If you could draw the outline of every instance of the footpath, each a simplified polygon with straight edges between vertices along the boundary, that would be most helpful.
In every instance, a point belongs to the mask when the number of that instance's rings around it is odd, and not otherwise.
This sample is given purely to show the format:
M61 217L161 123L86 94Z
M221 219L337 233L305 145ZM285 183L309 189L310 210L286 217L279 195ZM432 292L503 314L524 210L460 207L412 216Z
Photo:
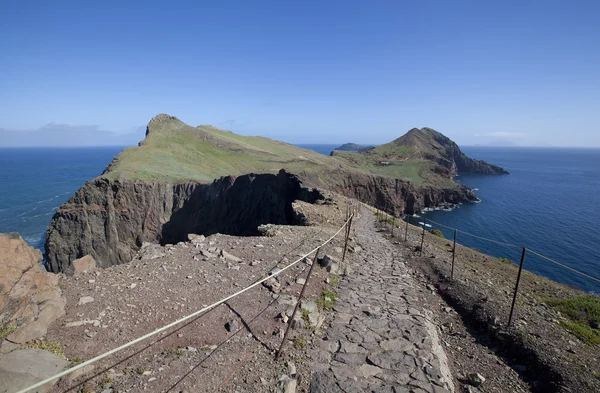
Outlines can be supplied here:
M353 226L355 240L364 250L355 256L351 274L343 280L339 288L339 299L335 307L334 318L324 336L315 341L315 348L311 355L313 361L312 370L311 392L346 392L444 393L454 391L447 360L436 330L419 300L416 281L409 273L409 269L397 249L383 235L373 232L375 225L375 217L363 208L363 213Z

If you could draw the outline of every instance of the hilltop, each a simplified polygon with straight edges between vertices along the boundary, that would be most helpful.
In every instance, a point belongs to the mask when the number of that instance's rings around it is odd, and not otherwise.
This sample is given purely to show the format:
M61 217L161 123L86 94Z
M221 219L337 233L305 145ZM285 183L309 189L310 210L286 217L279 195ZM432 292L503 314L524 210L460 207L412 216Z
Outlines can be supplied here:
M413 128L404 135L391 142L364 151L354 152L334 151L332 156L341 158L347 162L360 167L372 173L402 179L411 180L416 185L427 184L446 187L453 183L452 176L459 173L500 174L509 174L504 169L489 163L467 157L454 142L442 134L430 128Z
M269 173L276 174L282 168L293 173L304 173L321 177L323 171L329 171L337 169L350 169L347 164L340 160L282 142L259 136L243 136L208 125L193 127L172 116L161 114L154 117L148 124L145 139L136 147L128 148L118 155L101 176L110 180L123 179L176 183L189 181L210 182L223 176L235 176L251 173Z
M277 173L281 169L299 175L306 181L318 186L335 186L349 174L371 174L409 181L416 185L427 185L456 189L457 185L450 176L457 172L493 174L508 173L496 166L468 158L455 143L440 133L429 128L413 129L401 137L387 144L367 149L360 145L346 144L340 147L355 148L359 152L334 151L330 157L286 143L259 136L243 136L208 125L193 127L170 115L161 114L154 117L147 126L146 137L137 147L128 148L118 155L101 176L110 180L123 179L177 183L189 181L208 182L223 176L235 176L251 173Z

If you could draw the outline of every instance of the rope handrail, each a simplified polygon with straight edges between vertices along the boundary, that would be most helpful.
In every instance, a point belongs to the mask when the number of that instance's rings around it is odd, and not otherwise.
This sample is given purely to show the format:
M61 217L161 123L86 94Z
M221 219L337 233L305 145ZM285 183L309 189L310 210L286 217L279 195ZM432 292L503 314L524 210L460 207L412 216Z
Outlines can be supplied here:
M322 247L331 242L348 224L354 215L353 213L334 235L317 247L280 270L271 274L264 278L233 294L199 310L193 313L172 322L164 326L126 343L120 346L70 368L19 391L16 393L25 393L33 390L62 377L69 374L74 371L96 362L113 354L164 331L214 308L243 293L261 284L271 278L277 276L286 270L299 263Z
M528 248L527 251L550 262L574 272L594 281L600 283L600 279L597 278L580 271L569 266L561 263L543 255L532 250Z
M494 243L500 245L517 249L521 249L525 246L521 246L510 243L503 242L491 239L470 233L457 228L445 225L425 217L425 220L438 226L451 230L455 230L459 233L476 238L482 240ZM557 265L573 272L596 282L600 283L600 279L581 271L559 262L555 260L544 255L527 248L527 251L546 260L547 261ZM380 210L384 211L381 206L374 206L374 208Z

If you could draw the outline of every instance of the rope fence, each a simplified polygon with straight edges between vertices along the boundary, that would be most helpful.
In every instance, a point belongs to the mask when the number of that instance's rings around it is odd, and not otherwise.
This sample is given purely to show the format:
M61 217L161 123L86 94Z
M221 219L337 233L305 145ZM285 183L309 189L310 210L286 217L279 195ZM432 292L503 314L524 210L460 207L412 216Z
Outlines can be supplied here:
M211 310L220 305L252 289L270 279L277 276L316 253L311 269L317 262L316 258L320 249L328 244L342 232L346 228L345 234L344 255L346 250L351 227L352 220L356 212L349 207L346 212L346 220L342 226L331 237L309 252L300 257L286 266L276 271L233 294L215 302L203 308L133 340L81 363L19 391L16 393L25 393L41 387L60 378L123 350L160 333ZM279 356L285 341L285 337L277 354ZM301 300L301 295L296 304L296 311ZM293 315L287 327L289 329L293 319ZM308 283L308 276L302 292Z
M453 231L452 261L451 268L450 279L454 280L454 271L456 252L456 244L457 232L474 238L510 248L521 250L521 255L512 301L507 327L511 326L523 268L527 252L542 258L546 261L570 271L600 284L600 279L591 275L559 262L542 254L522 246L487 238L482 236L476 235L460 229L442 224L427 218L423 218L423 222L419 222L422 231L421 235L419 252L422 256L425 237L426 228L432 228L432 224ZM381 222L387 223L391 225L391 233L394 237L394 229L396 226L396 217L387 213L393 209L376 205L373 209ZM405 226L404 242L408 242L408 235L409 223L406 219Z

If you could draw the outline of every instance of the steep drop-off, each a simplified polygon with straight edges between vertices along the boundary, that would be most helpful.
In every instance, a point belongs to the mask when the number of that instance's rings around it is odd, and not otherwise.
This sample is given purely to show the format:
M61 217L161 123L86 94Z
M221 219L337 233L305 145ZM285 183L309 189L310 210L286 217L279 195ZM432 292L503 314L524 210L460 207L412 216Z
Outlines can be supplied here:
M235 235L245 235L258 234L257 227L263 223L293 224L297 221L291 204L295 200L313 202L322 196L316 191L304 189L294 175L281 171L278 175L266 174L223 177L209 184L191 182L176 184L98 178L87 183L64 205L58 209L47 232L46 249L46 261L48 269L53 272L70 271L72 262L76 259L91 254L101 268L129 261L144 242L175 243L186 240L189 233L209 235L217 232Z
M175 243L186 239L189 233L209 235L216 232L237 235L256 234L258 225L269 223L280 224L293 224L297 221L291 204L295 199L311 202L321 197L321 191L309 191L308 187L337 192L369 204L380 206L398 215L418 212L425 207L476 201L476 197L470 189L454 182L449 173L464 167L481 172L493 167L485 163L478 169L473 161L458 153L448 162L442 160L455 145L441 134L427 131L411 132L397 140L362 153L346 153L350 156L328 156L263 137L248 137L206 126L191 127L173 116L162 114L153 118L148 125L145 139L136 147L126 149L115 158L100 177L88 182L66 203L57 210L47 231L46 246L46 261L48 269L54 272L69 271L74 260L89 254L103 267L128 262L144 242ZM391 158L399 159L384 165L373 161ZM370 164L347 157L370 158ZM403 152L413 153L410 159L400 159ZM437 155L430 153L443 148L446 153Z

